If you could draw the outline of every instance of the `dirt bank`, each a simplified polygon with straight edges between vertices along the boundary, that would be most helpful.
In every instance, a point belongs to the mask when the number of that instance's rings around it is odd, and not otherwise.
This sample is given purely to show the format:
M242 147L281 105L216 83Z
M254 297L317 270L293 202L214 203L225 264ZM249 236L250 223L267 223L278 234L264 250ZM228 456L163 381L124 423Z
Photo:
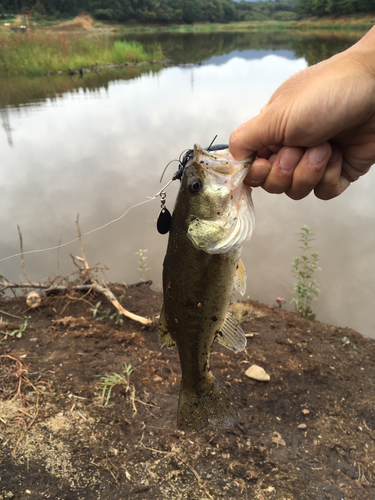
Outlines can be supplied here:
M213 372L226 387L240 415L240 424L232 429L209 428L189 435L176 429L176 418L180 373L177 351L159 348L156 327L147 329L128 319L116 324L117 315L102 296L62 294L45 298L38 309L27 309L24 298L0 299L0 329L3 340L0 345L0 440L0 499L31 500L48 498L69 500L172 499L346 500L375 499L375 340L368 339L353 331L303 319L285 311L248 301L240 312L249 344L245 352L236 355L216 344L212 362ZM145 286L129 288L113 284L112 289L125 308L139 315L150 317L160 312L161 295ZM134 367L128 390L124 384L114 387L107 407L103 406L100 376L122 373L125 363ZM245 370L253 364L260 365L271 375L271 382L258 382L246 377Z
M52 25L50 28L54 31L58 31L62 32L67 31L90 31L94 29L92 16L89 14L80 14L71 20Z

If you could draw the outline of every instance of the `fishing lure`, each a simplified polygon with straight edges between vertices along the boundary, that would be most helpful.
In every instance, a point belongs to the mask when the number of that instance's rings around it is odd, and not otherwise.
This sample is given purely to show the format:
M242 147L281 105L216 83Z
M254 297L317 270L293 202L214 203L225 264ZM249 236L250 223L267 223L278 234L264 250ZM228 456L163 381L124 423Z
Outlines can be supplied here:
M160 234L167 234L170 229L172 217L169 211L165 206L166 200L166 194L165 190L160 192L161 202L161 210L159 216L157 220L157 229ZM189 149L180 154L180 160L171 160L179 162L179 168L172 177L172 181L177 180L181 181L184 170L187 164L192 157L194 153L194 149ZM221 144L213 145L214 141L215 141L217 136L216 135L210 145L206 149L206 151L214 151L227 149L229 146L226 144ZM160 179L160 183L167 168L171 162L167 164ZM184 154L181 160L181 156L184 152Z
M169 211L165 206L166 193L164 191L160 193L161 201L161 211L158 218L157 223L157 229L160 234L166 234L169 232L171 224L172 217Z
M178 160L171 160L179 162L179 168L172 178L158 193L144 201L137 203L126 210L123 214L108 222L81 235L83 237L101 230L110 225L117 222L127 215L130 210L156 199L161 198L161 208L157 223L157 229L160 234L167 234L170 229L172 217L165 205L166 201L166 189L172 181L177 179L181 180L184 169L194 153L192 148L183 152ZM79 240L79 238L74 238L67 242L45 248L25 251L21 253L16 253L2 258L0 257L0 263L16 257L50 251L67 246ZM221 144L213 146L216 136L206 151L213 151L228 148L228 145ZM165 168L160 181L162 180L164 173L171 162L169 162Z

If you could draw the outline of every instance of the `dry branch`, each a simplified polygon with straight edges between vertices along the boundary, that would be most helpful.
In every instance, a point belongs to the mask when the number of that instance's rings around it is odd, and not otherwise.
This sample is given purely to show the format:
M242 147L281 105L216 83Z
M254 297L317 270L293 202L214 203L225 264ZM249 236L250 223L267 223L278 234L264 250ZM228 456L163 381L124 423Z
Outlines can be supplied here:
M111 290L105 286L98 285L96 282L92 287L99 292L104 294L111 302L116 309L122 314L127 317L142 324L146 326L152 326L152 321L143 317L137 315L130 312L123 308L123 307L118 301L115 296L111 291Z
M109 299L112 304L121 314L130 319L138 322L145 326L152 326L152 321L146 318L127 311L118 301L113 293L105 284L103 286L95 282L90 284L84 284L74 285L70 284L66 285L53 285L42 283L14 283L7 281L3 278L2 288L0 288L0 292L10 288L12 289L17 288L24 289L22 288L33 289L37 288L44 290L46 294L55 291L60 291L62 292L70 290L85 292L95 291L104 295Z
M97 283L97 278L92 271L100 268L90 268L84 251L79 223L79 216L77 215L76 224L82 257L72 256L73 262L79 269L79 275L74 284L62 278L61 281L67 283L59 285L55 283L59 277L55 278L55 282L45 283L39 283L31 282L26 273L24 264L23 253L22 235L19 226L18 229L20 240L22 267L23 271L28 283L14 283L9 281L0 274L0 294L7 289L40 289L44 290L46 294L58 291L64 292L73 290L77 291L90 292L93 290L106 296L115 308L124 316L145 326L153 326L152 320L146 318L127 311L119 302L111 290L110 290L103 281L103 286ZM84 269L77 264L77 260L83 263ZM77 284L80 282L85 284Z
M17 225L18 233L19 233L20 245L21 263L22 268L24 275L29 282L31 283L31 281L28 276L26 272L24 259L23 248L23 243L22 234L19 225Z
M84 250L82 240L80 228L79 223L79 213L77 216L76 223L78 235L78 237L80 245L82 257L82 259L80 259L84 264L85 269L89 271L90 267L88 264Z

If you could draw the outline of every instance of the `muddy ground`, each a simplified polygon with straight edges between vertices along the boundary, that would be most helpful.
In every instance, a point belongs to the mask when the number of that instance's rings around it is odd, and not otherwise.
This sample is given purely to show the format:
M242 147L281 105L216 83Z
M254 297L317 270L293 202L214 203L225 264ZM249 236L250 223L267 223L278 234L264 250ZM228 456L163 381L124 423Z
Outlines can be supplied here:
M366 338L353 331L299 318L295 314L249 301L243 304L239 311L248 340L247 350L237 355L216 344L212 358L212 371L225 386L239 413L240 422L234 429L211 428L188 434L177 429L176 422L180 369L176 350L159 349L156 327L146 328L126 318L120 323L110 303L100 295L71 293L44 297L41 307L28 310L24 298L0 299L0 399L0 499L33 500L48 498L69 500L172 499L346 500L375 499L375 340ZM125 308L139 315L151 317L160 313L161 295L146 286L129 288L113 284L112 289ZM134 367L127 387L125 383L114 386L107 407L103 403L101 383L105 375L122 374L125 363ZM246 377L245 372L253 363L262 366L271 376L270 382L259 382Z

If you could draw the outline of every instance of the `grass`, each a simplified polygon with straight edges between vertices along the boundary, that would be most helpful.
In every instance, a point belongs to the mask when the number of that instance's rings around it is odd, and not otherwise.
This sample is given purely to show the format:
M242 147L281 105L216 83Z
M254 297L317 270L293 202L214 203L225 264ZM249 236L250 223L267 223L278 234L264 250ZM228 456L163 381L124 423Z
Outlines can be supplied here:
M125 364L123 368L122 374L113 373L110 375L100 377L100 381L98 384L98 388L102 391L102 395L101 395L104 407L107 406L109 402L113 388L118 385L121 385L125 387L125 393L131 391L131 397L133 405L133 409L135 407L134 403L135 389L130 383L130 376L134 370L132 366Z
M116 41L108 34L91 34L60 32L46 32L40 29L23 33L15 33L8 29L0 27L0 77L24 76L35 77L89 67L153 61L160 61L164 58L160 48L146 51L139 42ZM112 29L124 34L129 33L197 33L267 31L271 32L293 30L303 34L318 30L341 31L364 32L375 24L375 14L362 17L321 18L296 21L256 21L236 22L228 24L204 23L191 25L151 26L143 26L110 25Z
M163 56L160 50L155 50L147 53L139 42L114 41L111 37L104 35L91 36L77 34L32 32L26 33L16 33L6 30L0 30L0 76L25 76L32 77L96 66L161 60Z
M263 317L266 315L261 310L256 308L250 304L243 302L236 302L230 305L229 311L238 322L240 324L251 321L254 319Z

